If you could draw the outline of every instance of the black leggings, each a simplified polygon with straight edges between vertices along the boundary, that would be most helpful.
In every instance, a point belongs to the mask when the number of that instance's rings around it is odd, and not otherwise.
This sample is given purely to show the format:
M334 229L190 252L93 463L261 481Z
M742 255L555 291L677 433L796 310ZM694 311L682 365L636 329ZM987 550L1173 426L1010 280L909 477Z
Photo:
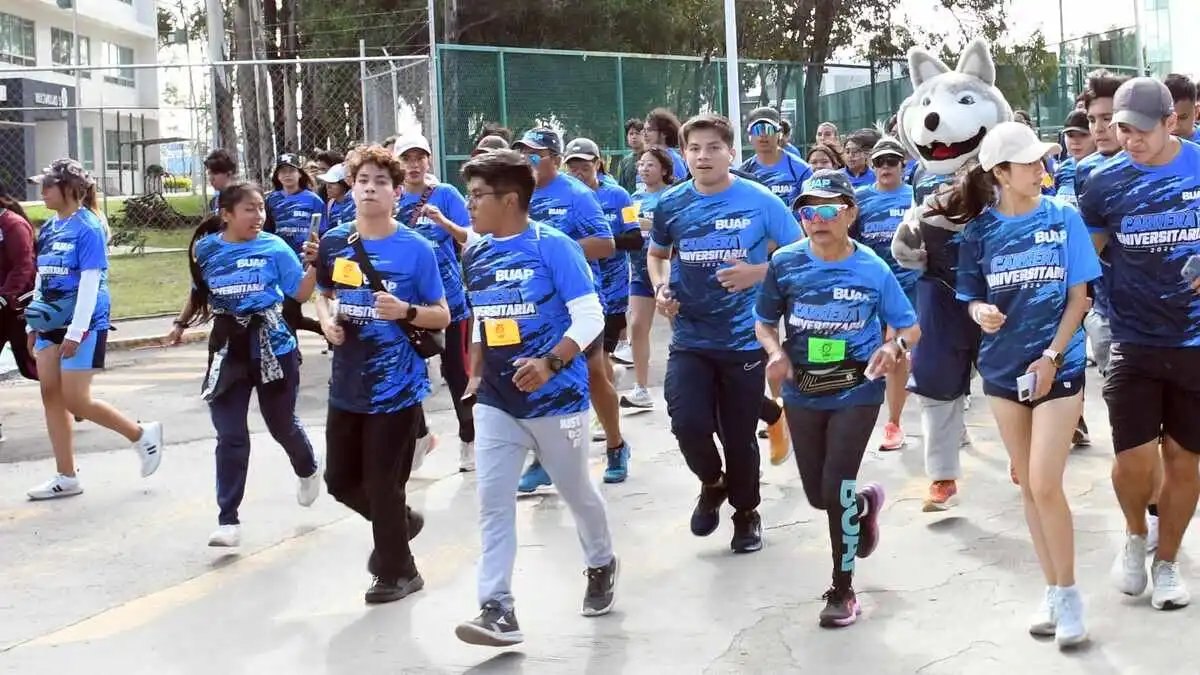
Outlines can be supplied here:
M786 405L786 417L805 495L812 506L827 513L835 582L842 581L848 584L853 573L858 534L858 515L864 512L864 499L857 488L857 476L865 450L880 410L880 405L855 406L834 410L816 410L793 405ZM853 509L848 521L846 511Z
M35 356L29 352L27 345L26 323L21 315L7 307L0 310L0 351L6 343L10 345L16 364L21 375L27 379L36 380L37 376Z

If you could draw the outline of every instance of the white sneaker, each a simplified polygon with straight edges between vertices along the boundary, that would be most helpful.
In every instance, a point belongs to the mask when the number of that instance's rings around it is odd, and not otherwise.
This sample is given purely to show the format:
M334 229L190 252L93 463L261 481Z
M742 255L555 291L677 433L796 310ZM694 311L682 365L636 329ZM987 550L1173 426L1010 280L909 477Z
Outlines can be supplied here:
M208 546L213 547L239 547L241 539L240 525L234 524L228 525L221 525L209 536Z
M1147 515L1147 523L1148 527L1146 541L1148 554L1153 554L1157 549L1159 541L1159 516Z
M612 354L612 359L616 362L623 365L633 365L633 357L631 344L627 341L620 341Z
M411 472L414 472L420 469L429 453L436 447L438 441L436 435L431 432L417 439L412 463Z
M459 472L471 472L475 470L475 446L474 442L460 442L459 467Z
M606 434L598 418L593 411L591 418L590 428L591 432L591 438L593 442L601 442L606 440Z
M134 444L134 448L139 454L141 461L141 477L147 477L155 473L159 466L161 461L163 435L162 424L158 422L142 423L142 436Z
M1126 540L1112 567L1111 574L1112 581L1118 590L1127 595L1136 596L1143 593L1148 583L1148 576L1146 566L1146 539L1140 535L1127 534Z
M648 389L637 384L628 395L622 395L620 401L620 407L648 410L653 409L654 405L654 401Z
M1190 601L1190 595L1179 571L1179 562L1154 561L1152 566L1154 585L1152 596L1152 605L1155 609L1164 610L1180 609L1187 606Z
M1043 636L1050 636L1055 635L1058 622L1058 606L1058 589L1054 586L1047 586L1043 597L1035 613L1031 616L1029 629L1030 635Z
M973 402L973 396L969 393L964 396L964 412L969 412Z
M1072 647L1083 643L1087 638L1087 632L1083 617L1083 604L1081 596L1076 586L1057 589L1056 600L1057 628L1054 632L1056 642L1060 648Z
M77 477L70 477L57 473L54 478L28 491L27 496L31 501L46 500L67 497L81 494L83 490Z
M323 475L319 461L317 467L313 474L307 477L300 477L297 495L297 500L300 505L304 507L310 507L320 495Z

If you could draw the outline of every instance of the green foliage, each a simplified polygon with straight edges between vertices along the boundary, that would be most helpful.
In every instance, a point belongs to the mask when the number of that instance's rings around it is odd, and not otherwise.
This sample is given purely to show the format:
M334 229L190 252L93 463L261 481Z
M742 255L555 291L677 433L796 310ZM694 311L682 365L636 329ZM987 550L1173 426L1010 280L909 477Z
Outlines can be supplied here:
M174 175L163 177L163 188L176 191L191 192L193 185L192 179L188 176Z

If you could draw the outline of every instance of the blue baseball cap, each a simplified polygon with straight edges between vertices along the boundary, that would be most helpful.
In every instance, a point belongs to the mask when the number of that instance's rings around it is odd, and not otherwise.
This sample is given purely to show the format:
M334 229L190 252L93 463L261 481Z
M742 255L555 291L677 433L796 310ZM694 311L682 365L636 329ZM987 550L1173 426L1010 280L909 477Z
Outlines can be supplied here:
M855 201L855 190L846 173L839 169L822 169L815 172L808 180L804 181L801 194L793 201L792 208L794 209L802 205L805 197L830 198L843 197Z
M529 130L517 141L513 143L513 149L519 149L525 147L536 150L547 150L556 155L561 155L563 151L563 142L561 134L555 130L543 127Z

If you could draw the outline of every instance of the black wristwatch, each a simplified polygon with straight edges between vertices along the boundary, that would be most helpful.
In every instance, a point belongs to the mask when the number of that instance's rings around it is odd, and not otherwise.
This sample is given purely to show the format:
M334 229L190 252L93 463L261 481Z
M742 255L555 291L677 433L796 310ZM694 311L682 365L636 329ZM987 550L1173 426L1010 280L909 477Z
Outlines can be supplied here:
M547 362L549 368L552 373L555 374L559 373L565 366L565 362L559 357L553 354L550 354L544 357Z
M418 311L416 306L410 304L407 311L405 315L405 321L411 322L414 321L417 316Z

